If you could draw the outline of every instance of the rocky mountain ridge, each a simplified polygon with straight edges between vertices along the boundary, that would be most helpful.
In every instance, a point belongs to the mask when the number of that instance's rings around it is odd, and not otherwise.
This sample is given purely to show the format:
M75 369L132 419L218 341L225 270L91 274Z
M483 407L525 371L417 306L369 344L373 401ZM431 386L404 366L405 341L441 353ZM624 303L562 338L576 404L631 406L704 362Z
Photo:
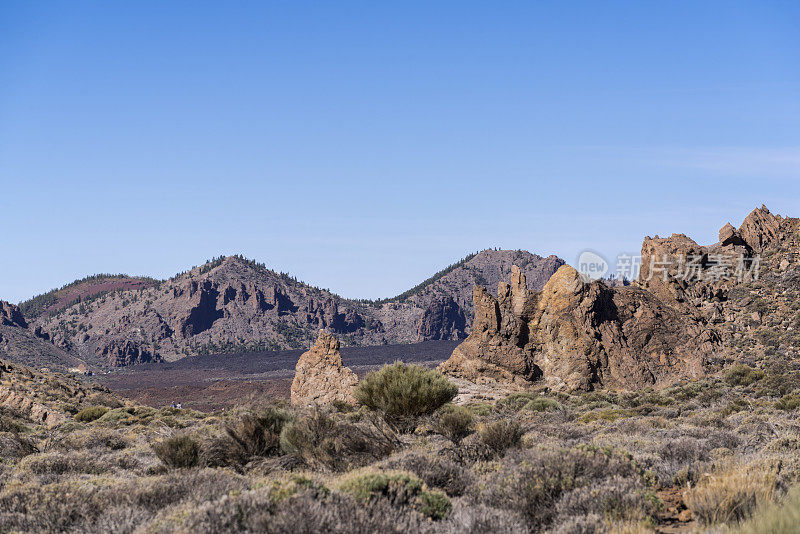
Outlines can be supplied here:
M42 315L33 323L36 331L62 349L98 367L119 366L161 360L171 361L188 355L307 347L320 329L330 329L349 345L375 345L443 339L464 339L469 333L473 311L470 295L474 283L500 280L509 273L512 264L520 264L531 281L532 289L539 289L564 261L554 256L545 258L523 251L486 250L471 256L397 298L373 302L345 299L322 289L313 287L239 256L220 258L153 286L127 290L115 290L72 305L53 314Z
M795 331L800 327L800 266L797 261L800 242L800 219L775 216L764 206L750 213L737 230L729 222L719 231L719 243L702 247L684 234L674 234L668 238L645 237L642 248L642 269L635 285L628 287L609 287L601 281L586 283L573 268L563 265L538 294L527 289L524 274L514 268L510 283L500 282L497 299L477 285L473 294L476 310L472 333L440 368L446 374L480 383L526 384L541 378L553 389L587 390L599 387L634 389L705 376L734 361L773 366L797 361L800 338Z

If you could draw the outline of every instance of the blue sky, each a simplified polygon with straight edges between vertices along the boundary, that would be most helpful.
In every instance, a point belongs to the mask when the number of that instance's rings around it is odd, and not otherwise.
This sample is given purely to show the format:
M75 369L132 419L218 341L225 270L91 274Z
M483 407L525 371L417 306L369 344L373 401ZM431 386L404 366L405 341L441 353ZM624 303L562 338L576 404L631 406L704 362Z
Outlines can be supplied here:
M717 230L729 220L737 226L749 211L765 202L774 213L800 215L800 2L176 2L3 2L0 6L0 299L18 301L96 271L169 276L216 255L240 253L349 297L386 297L399 293L471 251L490 247L519 248L572 261L587 247L609 256L639 250L643 236L683 231L702 243L715 242Z

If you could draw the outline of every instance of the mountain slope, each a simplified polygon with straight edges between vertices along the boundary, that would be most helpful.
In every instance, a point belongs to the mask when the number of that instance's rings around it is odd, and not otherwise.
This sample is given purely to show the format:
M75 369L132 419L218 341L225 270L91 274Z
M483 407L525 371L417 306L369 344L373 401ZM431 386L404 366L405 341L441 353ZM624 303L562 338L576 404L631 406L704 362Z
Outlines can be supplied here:
M512 263L522 264L531 282L531 289L539 289L564 261L553 256L542 258L527 252L486 250L470 257L397 298L377 302L350 300L311 286L238 256L217 259L154 286L106 293L92 300L75 304L53 314L40 317L35 323L54 343L93 364L118 366L164 359L170 361L189 355L219 352L295 348L304 347L320 328L327 328L340 335L347 345L369 345L416 342L432 339L459 339L467 336L472 317L472 286L477 282L495 284L509 273Z
M31 366L37 368L45 367L61 371L81 365L83 361L42 338L40 329L31 329L22 314L19 307L4 301L0 301L0 357Z
M68 284L58 289L54 289L23 302L19 306L24 316L29 319L35 319L41 316L56 313L76 303L96 298L112 291L138 289L150 287L157 285L159 281L145 277L133 277L122 274L115 275L109 274L99 274L86 277Z

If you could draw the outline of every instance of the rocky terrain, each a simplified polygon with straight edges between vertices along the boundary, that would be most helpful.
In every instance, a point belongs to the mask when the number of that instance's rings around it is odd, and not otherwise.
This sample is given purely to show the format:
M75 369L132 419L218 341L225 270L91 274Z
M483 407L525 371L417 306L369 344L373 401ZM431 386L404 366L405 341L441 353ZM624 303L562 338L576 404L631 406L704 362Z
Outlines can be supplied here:
M473 296L476 310L472 333L439 369L448 374L473 381L493 380L503 384L531 382L540 378L553 389L588 390L597 387L632 389L706 376L730 362L740 360L742 345L749 347L747 352L768 356L781 349L784 357L794 357L800 344L794 331L800 322L798 298L800 271L797 261L800 220L775 216L764 206L748 215L738 230L728 223L719 231L719 243L702 247L683 234L673 234L670 238L646 237L642 247L642 268L636 285L609 287L601 281L585 283L575 269L563 265L539 293L528 290L522 271L513 268L510 283L500 282L497 299L477 285Z
M339 336L345 345L376 345L465 338L470 330L473 314L471 294L474 283L495 283L509 274L512 264L517 264L527 276L532 289L539 289L564 261L552 256L544 258L522 251L486 250L464 259L396 298L374 302L345 299L322 289L313 287L238 256L219 258L159 284L100 293L62 309L43 314L33 321L34 328L58 347L96 367L121 366L163 360L172 361L189 355L308 347L319 329L328 329Z
M181 369L221 376L213 361L284 372L286 362L297 362L291 404L264 397L270 390L237 389L261 397L241 399L237 406L206 414L187 409L148 407L121 398L94 382L95 377L67 377L0 361L0 530L13 532L796 533L800 509L800 220L772 215L765 207L752 212L738 229L726 223L716 244L702 247L683 234L644 239L641 277L630 287L586 282L569 266L560 266L539 291L530 288L526 271L511 264L495 295L478 285L472 291L476 315L469 335L440 367L451 379L425 365L392 364L364 374L341 354L338 337L355 333L321 332L316 343L305 354L286 353L283 364L220 354L124 368L113 374L136 376L137 368ZM194 336L210 330L234 303L296 314L294 292L259 294L256 286L231 286L225 277L249 264L226 258L156 290L164 291L159 316L173 330ZM343 311L350 304L361 318L364 309L408 305L417 292L385 303L343 303L338 313L324 319L338 325L352 324ZM42 342L13 305L1 305L3 328L26 332ZM166 304L189 300L186 316ZM429 364L428 350L420 350L419 363ZM155 296L144 289L134 304ZM89 312L99 313L114 297Z
M113 291L130 290L137 290L157 285L159 281L145 277L133 277L125 275L100 274L84 278L32 298L22 303L20 307L23 314L30 319L34 319L56 313L76 303L91 300Z
M0 301L0 355L13 361L36 367L43 367L54 370L64 371L70 368L76 368L86 363L82 360L44 339L41 330L28 324L19 307L4 301Z

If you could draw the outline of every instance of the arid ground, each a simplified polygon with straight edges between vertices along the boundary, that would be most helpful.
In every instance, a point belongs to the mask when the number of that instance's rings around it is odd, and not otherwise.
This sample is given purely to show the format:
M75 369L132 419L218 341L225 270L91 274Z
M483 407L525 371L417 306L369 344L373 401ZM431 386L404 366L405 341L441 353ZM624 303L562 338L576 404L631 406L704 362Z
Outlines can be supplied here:
M288 399L295 365L303 350L253 352L233 355L223 354L190 357L171 363L154 363L119 369L98 377L100 382L121 395L146 405L158 408L180 402L184 407L202 411L212 411L231 407L252 398ZM397 360L434 367L449 357L459 341L428 341L422 343L368 347L343 347L342 352L344 363L360 375Z

